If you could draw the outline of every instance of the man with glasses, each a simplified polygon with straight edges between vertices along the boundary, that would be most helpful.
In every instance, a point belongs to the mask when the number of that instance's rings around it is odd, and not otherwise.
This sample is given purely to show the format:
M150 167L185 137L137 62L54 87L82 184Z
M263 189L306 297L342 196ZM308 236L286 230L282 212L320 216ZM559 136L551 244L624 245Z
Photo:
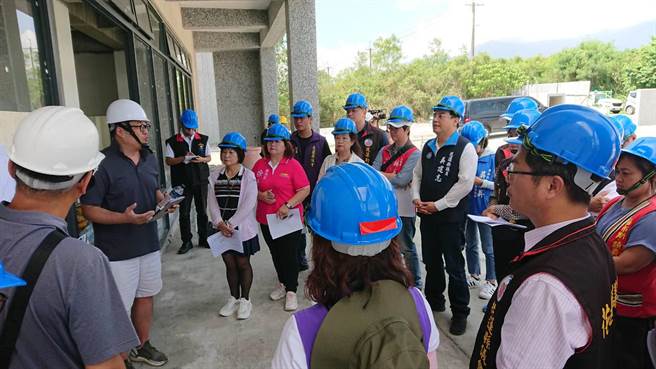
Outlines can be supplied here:
M208 163L211 159L211 151L208 144L208 136L196 132L199 126L197 114L193 110L187 109L182 114L180 119L181 125L180 133L166 139L166 164L170 166L171 180L172 186L184 186L184 198L180 206L179 222L182 244L177 253L183 255L193 248L190 218L192 199L195 205L198 233L198 245L205 248L209 248L207 241L208 231L207 200L209 169Z
M422 150L421 157L414 169L412 185L414 203L417 213L421 218L420 226L422 247L422 258L426 268L425 295L433 310L440 312L445 311L445 302L444 292L447 286L445 270L448 274L448 292L452 318L449 332L454 335L463 335L466 330L470 295L465 272L465 260L462 252L465 245L464 231L469 194L473 188L477 168L478 158L475 147L456 131L464 112L464 104L458 96L444 96L433 109L434 113L432 125L436 138L427 141Z
M156 366L164 365L168 360L166 356L151 345L149 340L153 314L153 297L162 289L160 248L156 222L151 222L157 203L166 198L159 188L160 184L158 159L148 148L150 122L141 106L132 100L120 99L109 104L106 115L112 143L102 151L105 156L95 176L95 183L81 199L84 216L93 223L95 243L107 256L125 308L131 317L141 345L130 352L130 359Z
M481 323L470 363L470 368L609 368L612 364L613 317L617 301L617 281L612 258L604 242L597 233L594 221L588 213L589 198L608 176L620 155L620 136L605 116L589 107L563 104L548 109L528 128L519 128L521 146L508 169L510 206L530 219L536 228L524 234L525 244L523 253L512 261L509 275L502 280L489 302L486 314Z
M389 144L387 136L385 132L379 128L366 121L368 105L365 96L360 93L353 93L348 96L345 104L343 108L347 112L347 117L353 120L356 125L358 139L363 152L363 161L370 165L372 165L379 151L385 146Z

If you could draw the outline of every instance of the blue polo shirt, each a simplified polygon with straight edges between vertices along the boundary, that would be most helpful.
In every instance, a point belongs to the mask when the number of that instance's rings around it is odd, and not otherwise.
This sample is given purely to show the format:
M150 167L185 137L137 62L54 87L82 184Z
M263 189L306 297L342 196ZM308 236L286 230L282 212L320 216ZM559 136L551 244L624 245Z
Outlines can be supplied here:
M105 155L105 159L101 163L94 177L95 182L81 199L81 204L99 206L110 211L123 213L127 207L136 202L135 213L143 213L155 209L157 203L156 192L159 188L159 167L157 159L153 154L145 150L141 150L141 159L137 165L121 152L117 144L114 143L102 151ZM110 261L126 260L145 255L160 249L156 222L150 222L142 225L128 224L93 224L94 230L95 245L105 253Z

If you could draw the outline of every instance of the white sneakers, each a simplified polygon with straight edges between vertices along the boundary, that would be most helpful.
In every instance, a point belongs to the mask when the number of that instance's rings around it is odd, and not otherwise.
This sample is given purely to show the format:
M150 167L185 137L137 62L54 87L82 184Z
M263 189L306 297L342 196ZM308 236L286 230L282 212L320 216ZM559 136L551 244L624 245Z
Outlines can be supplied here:
M479 298L487 300L489 300L492 296L497 287L496 283L491 282L486 280L482 285L480 289L479 296Z
M236 299L231 295L228 301L220 310L219 314L224 317L228 317L233 315L237 310L237 319L242 320L248 319L250 317L252 310L252 303L248 299L244 298Z
M286 290L284 285L280 283L279 284L270 294L270 299L274 301L280 300L285 297L286 294Z
M234 313L237 309L237 306L238 300L236 299L232 296L230 296L230 297L226 304L220 309L219 314L224 317L228 317L234 314Z
M240 298L239 301L239 305L237 313L237 319L240 320L244 320L249 318L251 314L252 308L252 303L248 300L244 298Z
M466 277L467 279L467 283L470 289L479 287L481 284L480 277L476 275L470 274L469 273Z
M290 292L286 292L286 297L284 310L287 311L293 311L297 309L298 307L297 297L295 292L289 291Z

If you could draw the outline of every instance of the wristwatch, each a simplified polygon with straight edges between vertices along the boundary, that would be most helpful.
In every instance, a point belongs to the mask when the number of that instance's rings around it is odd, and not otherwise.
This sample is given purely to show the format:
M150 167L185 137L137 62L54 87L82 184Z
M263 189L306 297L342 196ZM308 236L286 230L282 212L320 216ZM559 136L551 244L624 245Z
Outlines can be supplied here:
M295 207L291 206L288 202L284 204L286 205L285 206L289 209L290 209L290 210L294 208Z

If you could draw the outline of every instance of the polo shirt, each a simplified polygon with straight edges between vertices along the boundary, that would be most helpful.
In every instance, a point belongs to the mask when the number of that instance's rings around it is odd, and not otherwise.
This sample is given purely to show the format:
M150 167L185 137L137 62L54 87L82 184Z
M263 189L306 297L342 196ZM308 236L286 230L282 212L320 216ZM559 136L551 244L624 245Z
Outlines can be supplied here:
M257 221L261 224L267 224L266 214L275 214L279 208L295 195L298 191L310 185L308 178L302 166L295 158L285 157L273 168L269 158L262 158L256 162L252 169L255 174L259 193L270 190L275 194L275 204L268 204L263 201L258 200L256 215ZM299 209L301 216L303 220L303 206L300 202L295 208Z
M99 250L77 239L68 237L62 240L49 257L33 290L17 341L10 368L83 368L87 365L98 364L139 345L139 341L121 300L107 257ZM48 234L57 228L66 234L67 226L64 219L40 212L14 210L0 203L0 258L7 272L21 276L31 256ZM5 306L0 312L0 329L3 328L16 287L1 290L8 298Z
M155 209L157 204L156 193L160 186L159 173L159 167L157 159L153 154L145 150L141 150L141 158L137 165L120 151L118 144L113 144L101 151L105 154L105 158L101 163L94 177L94 183L81 199L81 203L87 205L98 206L114 212L123 213L128 206L136 202L135 214L143 213ZM140 225L130 224L101 224L93 223L94 231L95 245L103 251L110 261L117 261L135 258L159 250L159 243L156 221Z

